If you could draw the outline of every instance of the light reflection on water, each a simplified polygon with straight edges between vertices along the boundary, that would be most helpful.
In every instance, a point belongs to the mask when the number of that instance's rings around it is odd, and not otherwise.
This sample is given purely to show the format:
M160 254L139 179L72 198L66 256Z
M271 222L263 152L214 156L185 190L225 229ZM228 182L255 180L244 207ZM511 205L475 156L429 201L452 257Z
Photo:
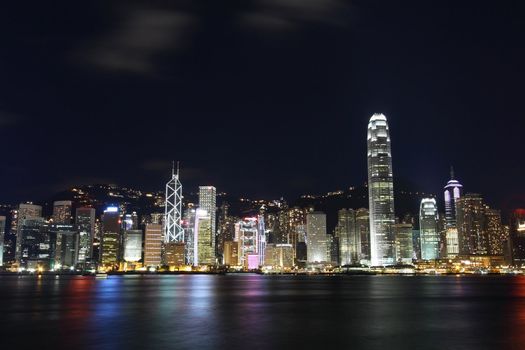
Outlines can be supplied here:
M50 344L56 349L110 348L115 349L135 348L156 349L166 348L185 349L257 349L280 348L322 349L330 346L355 349L525 349L525 277L463 277L449 276L421 277L359 276L349 277L230 275L225 276L205 275L150 276L115 276L102 280L84 277L0 277L0 323L2 347L24 347Z

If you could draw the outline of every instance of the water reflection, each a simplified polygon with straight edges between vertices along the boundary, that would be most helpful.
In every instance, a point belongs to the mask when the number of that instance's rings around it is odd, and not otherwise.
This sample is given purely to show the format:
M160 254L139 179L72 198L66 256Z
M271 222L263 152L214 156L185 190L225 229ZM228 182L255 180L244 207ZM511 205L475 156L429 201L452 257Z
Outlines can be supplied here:
M514 301L511 306L509 312L512 316L509 321L509 328L510 332L509 337L509 341L512 345L512 349L522 349L525 344L525 331L524 333L525 325L525 276L519 276L514 279L512 294Z
M291 348L320 349L329 346L356 349L449 349L525 348L525 278L483 277L397 277L365 276L347 277L235 275L231 276L194 275L190 276L141 276L111 277L105 280L77 277L0 277L0 297L2 345L18 347L39 346L42 338L56 349L110 348L245 349Z

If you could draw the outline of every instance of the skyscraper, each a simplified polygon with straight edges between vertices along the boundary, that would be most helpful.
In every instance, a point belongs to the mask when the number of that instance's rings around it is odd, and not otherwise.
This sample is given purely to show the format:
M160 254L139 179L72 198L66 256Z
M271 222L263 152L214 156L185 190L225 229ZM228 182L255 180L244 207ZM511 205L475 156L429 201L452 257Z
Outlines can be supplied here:
M247 263L248 255L256 255L261 253L259 251L260 247L259 243L260 237L258 221L256 217L248 217L238 222L238 239L240 246L240 265L246 265Z
M356 211L356 234L360 240L360 247L358 247L358 252L360 248L360 252L357 262L362 264L369 265L370 263L370 221L369 210L365 208L361 208Z
M53 223L58 224L69 224L71 223L72 211L72 201L71 201L65 200L67 201L55 201L53 207Z
M488 253L488 241L487 232L485 229L485 207L481 195L477 194L467 193L466 195L456 200L456 212L459 248L460 255L483 255Z
M199 208L206 211L209 217L210 221L210 227L213 239L212 246L215 255L217 254L216 249L216 188L212 186L199 186Z
M4 249L5 229L6 225L6 217L4 216L0 216L0 266L3 266L3 261L4 261L3 257Z
M20 266L28 269L33 268L42 267L49 269L52 265L52 252L51 241L49 233L43 230L44 222L44 218L42 217L26 216L18 222L17 248L20 247L19 256L17 260ZM20 245L19 247L18 240L20 240Z
M185 265L185 242L168 242L170 243L165 243L164 248L164 258L165 264L171 268L178 268Z
M162 240L163 242L162 224L158 223L148 223L145 227L144 267L157 267L161 265L162 251Z
M268 244L265 248L265 259L262 265L273 268L275 270L280 270L289 269L293 268L294 264L293 249L291 244Z
M339 240L339 256L341 265L359 264L363 253L362 252L361 228L356 217L357 212L352 209L342 209L338 211L338 223L335 232ZM366 227L366 232L368 233L370 227ZM366 225L369 226L367 219ZM365 215L368 216L368 211Z
M194 237L194 265L215 265L215 237L212 232L211 215L205 210L200 208L196 210Z
M196 209L194 207L193 203L189 203L184 213L184 218L182 224L184 230L185 246L185 263L188 265L195 265L194 262L195 257L194 252L195 244L194 240L195 236Z
M451 166L451 178L448 182L444 189L445 208L445 212L446 228L456 228L456 202L462 195L463 186L454 178L454 171Z
M342 209L338 211L338 222L335 231L335 235L338 239L339 243L339 251L340 265L348 265L353 263L356 259L354 255L355 247L354 248L355 243L352 239L352 232L355 237L355 215L353 209Z
M76 215L75 219L76 227L79 233L79 240L78 263L84 263L92 258L92 249L95 230L95 209L93 208L82 207L76 209Z
M509 237L508 237L501 220L501 214L499 210L493 209L486 207L485 210L485 229L487 234L488 242L488 255L504 255L504 244L508 241Z
M240 265L240 261L239 257L240 251L240 246L238 241L232 241L228 240L224 242L224 248L223 261L224 265L231 266L235 266Z
M511 217L510 233L511 245L511 249L512 261L513 265L520 266L525 266L525 209L517 209L512 212Z
M123 255L123 261L130 263L136 263L142 259L142 237L143 235L142 230L127 230L124 232L123 247L124 252Z
M55 245L52 251L52 258L54 258L53 268L56 270L74 268L78 262L79 238L79 232L70 224L62 224L64 223L57 224L53 223L44 225L44 229L47 235L51 236L51 244L54 240Z
M307 241L307 259L308 263L315 263L328 262L329 258L327 253L328 249L328 238L326 232L326 214L322 212L312 212L307 214L306 219L306 223L307 229L306 233Z
M121 251L120 216L118 207L109 207L104 211L102 225L101 261L101 264L107 269L116 269L119 263Z
M393 228L395 221L391 143L387 118L382 114L374 114L369 121L367 137L368 150L367 154L368 162L368 184L369 194L370 228L371 263L373 266L393 264L396 261L395 252L395 236Z
M179 169L177 164L177 172L173 167L171 180L166 184L165 201L165 232L164 237L166 243L184 243L184 231L182 225L182 186L179 177Z
M440 234L438 226L438 220L439 218L437 204L435 198L422 198L420 205L420 231L421 253L421 258L424 260L433 260L439 258L439 252Z
M26 236L24 232L24 227L32 231L38 221L40 226L43 222L42 213L42 206L36 205L23 203L19 205L16 221L16 227L17 231L16 244L15 258L18 263L21 263L22 246L24 243ZM26 221L28 221L28 225L25 225Z
M456 257L459 253L459 243L458 232L457 228L447 228L445 232L446 246L446 252L445 257L451 259Z
M410 223L400 223L394 225L396 248L396 256L399 262L405 264L411 264L414 255L413 248L413 225Z
M261 267L264 263L265 253L267 241L266 234L265 222L263 213L261 213L261 214L257 216L258 236L259 235L257 252L259 256L259 264Z

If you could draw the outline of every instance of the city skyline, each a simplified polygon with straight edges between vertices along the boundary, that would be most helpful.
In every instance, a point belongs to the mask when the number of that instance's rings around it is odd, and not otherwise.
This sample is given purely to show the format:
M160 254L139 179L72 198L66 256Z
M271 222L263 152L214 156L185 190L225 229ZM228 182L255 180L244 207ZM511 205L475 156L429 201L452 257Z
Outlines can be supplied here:
M3 152L0 161L0 333L2 350L48 347L60 349L324 349L518 349L525 348L525 165L521 157L525 125L524 92L525 68L525 1L383 0L215 0L95 1L4 1L0 6L0 137Z
M199 186L198 203L184 203L179 164L173 162L170 180L166 184L165 195L144 194L155 200L156 212L136 205L133 210L121 195L109 191L110 196L123 198L113 203L104 202L100 221L94 221L96 212L80 200L55 200L48 221L43 213L43 206L22 203L10 211L10 235L6 246L11 255L10 268L19 271L110 271L174 271L182 268L188 271L213 271L218 268L249 271L310 271L314 270L328 272L336 265L341 273L345 266L365 267L364 274L379 269L393 269L397 273L407 266L428 271L425 264L445 264L447 271L473 266L496 267L505 269L522 258L520 220L508 226L503 224L500 210L492 208L485 203L482 195L470 192L463 193L463 187L455 178L453 168L444 190L444 213L440 216L436 198L421 197L418 212L406 212L402 218L394 209L395 200L391 136L387 116L376 112L370 118L366 133L368 181L368 208L346 208L339 203L337 210L337 226L328 233L327 214L312 204L292 208L290 213L285 200L256 203L239 217L229 215L230 204L223 202L217 207L217 189L213 186ZM163 229L163 237L157 237L153 225ZM74 189L78 194L85 193L80 189ZM345 194L339 190L331 195ZM226 261L232 262L233 266L224 265ZM76 212L73 225L73 208ZM146 261L156 263L147 266ZM269 206L278 209L269 211Z

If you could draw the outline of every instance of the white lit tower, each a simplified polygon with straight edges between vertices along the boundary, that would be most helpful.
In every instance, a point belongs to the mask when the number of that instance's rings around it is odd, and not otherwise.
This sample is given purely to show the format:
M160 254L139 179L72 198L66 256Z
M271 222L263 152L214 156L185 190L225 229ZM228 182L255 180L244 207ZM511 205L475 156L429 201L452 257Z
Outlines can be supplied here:
M387 118L382 114L375 114L371 117L368 127L367 139L368 147L368 178L369 200L371 264L374 266L394 264L396 260L395 251L395 237L393 229L395 222L393 180L392 165L391 142Z
M439 218L437 203L434 198L422 198L420 206L420 221L419 219L420 227L421 253L421 258L424 260L431 260L439 258L439 248L440 238L438 226Z
M463 186L455 179L453 166L451 168L451 178L448 182L444 189L445 206L445 210L446 228L456 228L456 220L457 222L456 213L456 203L458 199L462 197L463 190Z
M264 265L265 258L266 240L264 214L262 211L258 217L258 233L259 237L258 244L259 264L260 266Z
M164 238L165 243L184 243L184 230L181 224L182 220L182 186L179 177L179 166L177 162L177 169L176 173L173 165L172 173L172 177L166 185L165 202L165 215Z

